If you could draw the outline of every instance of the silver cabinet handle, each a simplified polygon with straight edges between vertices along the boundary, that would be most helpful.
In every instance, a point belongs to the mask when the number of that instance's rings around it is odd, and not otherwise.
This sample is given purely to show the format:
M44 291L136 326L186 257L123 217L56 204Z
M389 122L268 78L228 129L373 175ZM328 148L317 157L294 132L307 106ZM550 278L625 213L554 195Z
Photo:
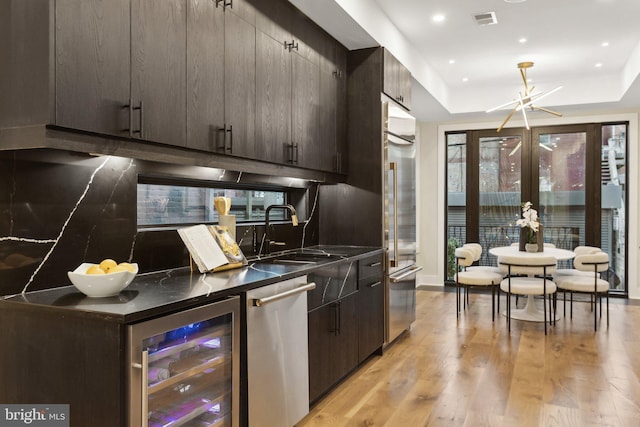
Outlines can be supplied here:
M376 263L369 264L368 267L376 267L381 265L383 263L379 262L374 262Z
M391 282L396 283L409 276L414 274L423 269L422 267L416 266L412 268L411 267L410 271L406 272L399 276L391 276L390 278Z
M381 284L382 282L380 281L378 281L374 283L368 285L369 288L373 288Z
M255 307L261 307L265 305L294 295L312 290L316 288L316 284L313 282L307 284L284 292L267 297L262 298L258 298L252 299L252 305Z

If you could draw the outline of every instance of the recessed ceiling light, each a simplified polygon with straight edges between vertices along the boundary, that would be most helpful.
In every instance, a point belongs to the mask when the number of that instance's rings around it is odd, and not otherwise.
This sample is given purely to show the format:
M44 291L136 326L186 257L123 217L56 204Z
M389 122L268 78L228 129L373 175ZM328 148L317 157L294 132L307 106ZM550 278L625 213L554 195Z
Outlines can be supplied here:
M467 77L463 77L465 78L462 78L463 83L464 82L468 82L469 79Z
M607 47L609 46L609 42L605 41L606 42L602 42L601 45L603 47Z
M600 68L604 65L603 64L599 62L600 63L596 63L595 66L596 68Z
M432 16L432 21L437 23L442 22L445 20L445 16L442 14L437 14Z
M520 44L521 42L522 44L527 42L527 38L523 37L518 40Z
M449 64L454 64L455 62L455 60L454 59L450 59L449 62Z
M524 2L527 0L503 0L507 3L519 3Z

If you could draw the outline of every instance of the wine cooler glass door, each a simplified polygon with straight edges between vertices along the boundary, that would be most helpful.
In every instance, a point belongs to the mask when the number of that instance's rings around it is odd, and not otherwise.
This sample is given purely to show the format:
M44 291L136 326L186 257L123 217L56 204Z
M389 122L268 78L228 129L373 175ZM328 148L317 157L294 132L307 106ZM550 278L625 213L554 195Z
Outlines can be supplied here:
M237 426L239 418L238 389L239 381L239 336L237 323L239 316L239 298L235 298L138 324L129 327L130 391L130 409L129 420L130 426L158 427L163 426Z

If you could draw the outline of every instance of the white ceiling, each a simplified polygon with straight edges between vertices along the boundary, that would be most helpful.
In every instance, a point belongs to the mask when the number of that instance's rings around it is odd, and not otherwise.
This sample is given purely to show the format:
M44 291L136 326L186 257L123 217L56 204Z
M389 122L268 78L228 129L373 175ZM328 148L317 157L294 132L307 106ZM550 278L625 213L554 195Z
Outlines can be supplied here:
M531 61L536 65L527 71L531 84L544 93L562 85L561 90L540 101L539 105L559 111L640 107L640 0L500 0L289 0L348 48L353 49L383 45L408 67L414 78L414 99L412 111L423 121L438 121L484 115L486 110L517 98L523 87L517 66L518 62ZM498 24L481 27L474 21L473 14L495 12ZM445 20L439 23L431 21L434 14L444 14ZM492 115L504 115L506 111L498 111Z

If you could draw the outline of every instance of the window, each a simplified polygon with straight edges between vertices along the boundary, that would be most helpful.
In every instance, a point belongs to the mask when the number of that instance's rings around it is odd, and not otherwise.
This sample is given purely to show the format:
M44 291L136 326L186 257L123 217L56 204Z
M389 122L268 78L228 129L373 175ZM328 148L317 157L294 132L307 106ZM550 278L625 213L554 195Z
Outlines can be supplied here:
M273 204L282 204L286 202L286 194L282 191L269 191L250 189L235 189L180 185L174 185L139 183L137 189L137 221L138 227L147 227L163 225L214 223L218 221L218 214L214 207L213 202L214 197L222 196L231 198L231 214L236 215L236 223L264 221L266 207ZM274 210L271 215L271 219L284 219L285 212L281 210Z
M572 250L579 245L597 246L610 255L609 271L602 277L609 281L612 293L627 293L627 188L627 143L628 123L593 123L544 127L503 129L499 134L491 130L471 130L464 133L447 133L447 261L447 274L445 280L453 280L455 271L454 248L466 242L479 242L484 249L479 265L495 265L495 258L488 255L490 247L506 246L519 241L519 228L514 224L521 214L520 203L530 200L537 210L544 228L544 240L560 248ZM560 268L571 268L571 261L566 261Z
M466 177L467 163L467 150L466 133L448 133L447 138L447 243L447 280L454 280L455 270L455 248L461 246L466 240L466 189L467 181Z

